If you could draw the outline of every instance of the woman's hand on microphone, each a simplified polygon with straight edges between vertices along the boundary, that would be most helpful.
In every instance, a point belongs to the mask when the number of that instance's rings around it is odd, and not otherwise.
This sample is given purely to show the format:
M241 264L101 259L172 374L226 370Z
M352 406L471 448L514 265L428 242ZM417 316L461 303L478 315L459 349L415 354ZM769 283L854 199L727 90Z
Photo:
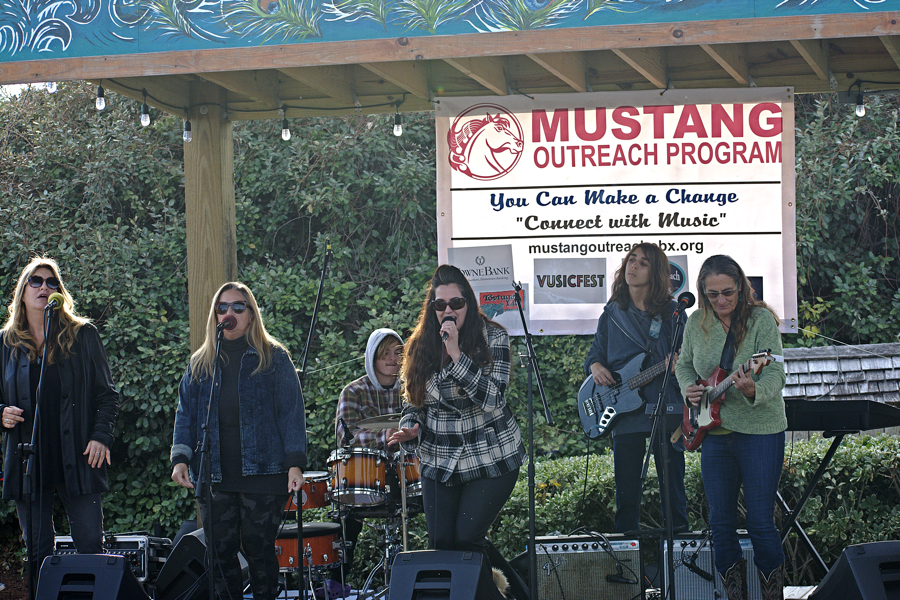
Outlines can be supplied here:
M441 324L440 332L442 339L446 336L444 343L448 354L453 362L457 362L461 353L459 346L459 342L458 338L459 332L455 318L451 320L446 318Z

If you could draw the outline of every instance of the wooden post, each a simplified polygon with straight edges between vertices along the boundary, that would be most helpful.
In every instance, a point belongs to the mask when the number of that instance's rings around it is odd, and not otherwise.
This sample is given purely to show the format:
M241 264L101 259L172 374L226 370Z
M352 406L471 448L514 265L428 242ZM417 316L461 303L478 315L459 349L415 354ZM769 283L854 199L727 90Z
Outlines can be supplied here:
M184 144L188 279L191 352L195 351L203 342L210 303L214 293L224 282L236 280L237 272L232 123L224 117L227 91L210 82L195 82L190 85L190 106L188 112L192 128L192 142Z

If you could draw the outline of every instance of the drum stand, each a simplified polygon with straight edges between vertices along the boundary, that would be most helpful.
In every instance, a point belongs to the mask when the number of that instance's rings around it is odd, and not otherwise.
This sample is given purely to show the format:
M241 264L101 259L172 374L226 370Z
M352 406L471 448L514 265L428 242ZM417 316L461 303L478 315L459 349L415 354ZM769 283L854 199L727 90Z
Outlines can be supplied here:
M380 562L370 572L360 592L360 600L370 598L374 600L386 596L390 588L390 577L392 562L398 553L408 551L408 517L406 481L406 453L400 445L400 462L398 470L400 484L401 509L399 517L394 513L389 513L386 524L377 528L382 532L384 552ZM368 593L379 570L383 571L385 584L381 590L373 594ZM401 532L398 538L398 528ZM398 518L400 522L398 527Z

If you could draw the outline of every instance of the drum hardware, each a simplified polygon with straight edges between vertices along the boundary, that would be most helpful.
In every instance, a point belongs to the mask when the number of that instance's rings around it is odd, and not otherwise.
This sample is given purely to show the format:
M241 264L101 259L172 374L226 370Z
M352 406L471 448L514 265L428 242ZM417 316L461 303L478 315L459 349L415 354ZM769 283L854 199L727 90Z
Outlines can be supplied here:
M400 412L399 413L386 414L375 416L360 420L356 423L357 428L372 430L395 429L399 428L399 424L401 416Z

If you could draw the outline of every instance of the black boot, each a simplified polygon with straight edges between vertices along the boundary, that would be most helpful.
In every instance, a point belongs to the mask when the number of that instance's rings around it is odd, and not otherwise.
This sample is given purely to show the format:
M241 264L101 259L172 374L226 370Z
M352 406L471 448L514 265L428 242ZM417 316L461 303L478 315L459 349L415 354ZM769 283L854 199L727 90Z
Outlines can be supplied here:
M784 562L767 575L758 570L757 571L761 589L761 594L762 600L784 600L784 581L785 577Z
M741 559L726 570L725 574L718 573L721 582L726 594L727 600L748 600L748 589L746 577L747 567L747 563L745 559Z

